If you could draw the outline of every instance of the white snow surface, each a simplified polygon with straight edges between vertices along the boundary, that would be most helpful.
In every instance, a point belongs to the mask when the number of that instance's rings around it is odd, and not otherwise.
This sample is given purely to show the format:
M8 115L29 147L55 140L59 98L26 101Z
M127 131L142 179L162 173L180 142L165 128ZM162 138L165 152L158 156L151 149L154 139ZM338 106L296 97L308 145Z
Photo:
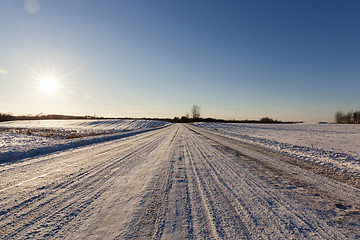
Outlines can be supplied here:
M278 152L307 161L311 162L337 170L350 173L360 177L360 125L321 124L248 124L236 123L232 124L228 123L195 123L194 125L217 134L236 139L255 146Z
M14 160L27 157L71 148L129 136L137 133L167 126L169 123L159 121L143 120L29 120L27 121L13 121L0 123L0 140L0 163L5 161ZM71 138L72 135L79 136L75 138Z
M28 158L24 160L0 164L0 239L14 240L23 239L183 239L360 239L360 190L350 185L335 181L285 161L276 154L267 154L231 138L224 137L187 124L174 124L166 127L131 136L81 147Z
M162 126L168 124L160 121L142 120L128 120L116 119L114 120L35 120L17 121L1 122L0 127L14 128L43 129L52 129L71 130L75 130L81 132L110 132L108 131L117 132L130 131L142 129Z

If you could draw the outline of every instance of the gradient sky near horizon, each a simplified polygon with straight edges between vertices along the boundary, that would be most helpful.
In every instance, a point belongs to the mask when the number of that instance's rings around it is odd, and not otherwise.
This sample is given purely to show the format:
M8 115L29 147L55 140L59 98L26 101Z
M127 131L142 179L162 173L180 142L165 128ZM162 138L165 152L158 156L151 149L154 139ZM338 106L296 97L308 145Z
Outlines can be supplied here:
M1 36L0 41L0 112L18 114L55 114L92 115L118 117L179 117L188 113L193 104L200 105L202 116L231 119L258 119L265 116L286 121L332 121L335 111L360 110L359 90L360 86L360 1L304 0L293 1L281 0L216 1L212 0L127 0L37 0L1 0L0 7ZM39 82L48 76L57 79L58 89L51 93L41 90Z

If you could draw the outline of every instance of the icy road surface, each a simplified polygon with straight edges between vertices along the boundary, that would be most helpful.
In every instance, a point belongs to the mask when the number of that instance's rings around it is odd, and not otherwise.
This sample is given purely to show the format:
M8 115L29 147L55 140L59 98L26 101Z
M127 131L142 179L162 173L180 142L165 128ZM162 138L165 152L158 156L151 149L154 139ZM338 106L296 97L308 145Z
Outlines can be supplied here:
M175 124L165 128L139 134L124 138L26 159L21 161L0 164L0 239L7 239L209 239L358 239L360 232L360 189L321 176L287 162L279 155L270 154L239 142L204 131L194 126Z

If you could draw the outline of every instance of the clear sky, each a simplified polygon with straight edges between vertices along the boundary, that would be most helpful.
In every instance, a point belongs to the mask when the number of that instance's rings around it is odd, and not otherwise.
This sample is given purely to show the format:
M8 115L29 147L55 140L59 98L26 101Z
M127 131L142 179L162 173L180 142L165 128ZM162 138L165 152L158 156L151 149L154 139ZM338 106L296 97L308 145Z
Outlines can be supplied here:
M256 119L266 116L281 120L332 121L335 111L360 110L360 1L304 0L251 0L245 1L179 0L21 0L0 0L1 33L0 38L0 112L18 114L51 114L92 115L119 117L172 117L185 115L193 104L200 105L202 116L231 119ZM53 79L56 85L51 90L41 82L45 79Z

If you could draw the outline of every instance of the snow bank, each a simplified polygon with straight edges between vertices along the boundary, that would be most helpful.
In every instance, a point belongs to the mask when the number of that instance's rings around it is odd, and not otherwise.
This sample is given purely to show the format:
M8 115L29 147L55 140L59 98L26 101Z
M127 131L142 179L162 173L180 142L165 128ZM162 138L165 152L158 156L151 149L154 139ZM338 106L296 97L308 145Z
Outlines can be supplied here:
M285 154L300 159L345 172L349 172L360 177L360 125L317 124L237 124L215 123L196 123L194 125L215 133L243 141L250 144L267 149Z
M138 120L38 120L31 121L17 121L0 123L0 127L3 131L0 131L0 163L23 158L72 148L105 141L122 138L141 133L168 126L168 123L158 121ZM22 130L27 129L32 131L19 131L20 128ZM76 133L76 138L71 137Z

